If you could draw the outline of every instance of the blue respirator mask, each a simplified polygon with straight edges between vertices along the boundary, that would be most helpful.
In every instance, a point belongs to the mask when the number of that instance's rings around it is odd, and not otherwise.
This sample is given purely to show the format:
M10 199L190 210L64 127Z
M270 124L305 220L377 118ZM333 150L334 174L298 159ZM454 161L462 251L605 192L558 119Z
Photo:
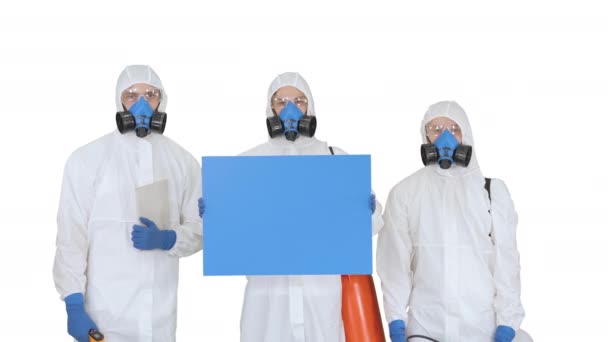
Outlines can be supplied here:
M467 167L470 161L472 154L472 146L459 144L458 141L450 131L446 129L435 141L433 144L425 144L421 145L421 155L423 163L426 166L434 163L438 163L442 169L448 169L455 163L465 167Z
M145 137L153 131L162 134L165 129L167 114L162 112L155 112L146 99L142 95L138 101L133 104L128 111L117 112L116 117L116 121L119 132L123 134L131 130L135 130L137 136L141 138Z
M266 121L268 132L271 138L274 138L283 133L288 141L294 141L300 134L309 137L313 137L316 130L316 117L302 114L304 113L290 100L281 111L278 116L273 116L266 119Z

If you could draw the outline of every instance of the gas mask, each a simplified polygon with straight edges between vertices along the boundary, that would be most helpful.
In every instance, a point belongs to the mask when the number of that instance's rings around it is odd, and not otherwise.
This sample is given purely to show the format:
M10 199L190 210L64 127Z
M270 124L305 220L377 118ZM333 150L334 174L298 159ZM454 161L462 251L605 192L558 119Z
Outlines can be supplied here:
M267 118L266 122L269 135L272 139L283 133L288 141L295 141L300 134L309 137L313 137L316 130L316 116L303 115L302 111L290 100L280 112L279 116L274 116Z
M145 137L152 131L162 134L165 128L167 118L167 114L163 112L155 112L143 96L141 96L138 101L133 104L128 111L117 112L116 117L116 121L119 132L123 134L131 130L135 130L137 136L141 138Z
M450 131L446 129L435 141L433 144L425 144L421 145L421 155L423 163L426 166L434 163L438 163L442 169L448 169L455 163L465 167L467 167L470 161L472 153L472 146L459 144L458 141Z

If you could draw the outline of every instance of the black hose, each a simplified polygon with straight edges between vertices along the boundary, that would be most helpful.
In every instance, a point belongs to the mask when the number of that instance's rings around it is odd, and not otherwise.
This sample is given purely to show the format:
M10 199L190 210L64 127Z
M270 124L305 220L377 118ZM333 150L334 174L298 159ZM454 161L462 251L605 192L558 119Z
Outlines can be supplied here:
M407 339L410 340L412 338L420 338L435 342L439 342L439 341L429 337L421 335L411 335L410 337L409 335Z

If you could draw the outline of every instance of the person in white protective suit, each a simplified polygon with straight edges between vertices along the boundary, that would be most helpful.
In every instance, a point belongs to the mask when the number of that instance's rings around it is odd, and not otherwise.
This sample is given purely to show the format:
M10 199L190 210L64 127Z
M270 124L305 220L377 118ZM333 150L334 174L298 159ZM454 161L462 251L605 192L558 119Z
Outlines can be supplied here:
M341 275L308 275L306 276L249 276L245 293L241 321L241 342L344 342L344 330L341 316L342 294ZM299 73L287 72L276 77L269 87L266 114L268 118L288 119L295 112L301 116L300 121L305 121L316 115L313 98L307 83ZM241 154L251 156L274 155L316 155L347 154L337 147L331 147L325 142L317 139L305 129L292 137L285 131L266 142ZM369 206L373 212L372 220L373 230L377 231L382 226L381 207L372 194Z
M528 335L519 328L525 314L520 299L520 263L516 240L517 215L504 181L493 179L487 183L476 160L471 126L463 109L455 102L444 101L434 104L427 110L421 125L423 159L426 166L395 185L390 192L383 217L385 225L378 235L377 254L377 271L381 280L385 312L392 342L410 341L473 342L490 342L531 341ZM449 161L442 161L446 149L451 152L447 154ZM469 152L458 155L459 151Z
M80 342L88 341L89 330L98 329L108 342L162 342L175 341L179 258L191 255L202 249L202 228L197 209L197 200L201 194L201 179L200 166L195 158L172 140L162 134L166 118L167 95L157 74L149 66L133 65L125 68L118 78L116 93L117 122L119 129L76 150L69 158L65 167L58 216L57 246L53 272L56 288L65 303L68 314L68 333ZM153 183L164 185L167 198L159 198L167 212L163 222L155 222L148 217L137 217L136 188Z

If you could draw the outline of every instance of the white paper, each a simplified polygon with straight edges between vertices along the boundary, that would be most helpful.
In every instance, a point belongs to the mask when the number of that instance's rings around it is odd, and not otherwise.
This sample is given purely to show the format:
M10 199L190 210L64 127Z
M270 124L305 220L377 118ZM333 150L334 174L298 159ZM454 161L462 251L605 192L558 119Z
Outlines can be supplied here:
M136 188L137 217L145 217L153 221L159 229L169 229L169 211L168 188L168 179L164 179L159 181Z

